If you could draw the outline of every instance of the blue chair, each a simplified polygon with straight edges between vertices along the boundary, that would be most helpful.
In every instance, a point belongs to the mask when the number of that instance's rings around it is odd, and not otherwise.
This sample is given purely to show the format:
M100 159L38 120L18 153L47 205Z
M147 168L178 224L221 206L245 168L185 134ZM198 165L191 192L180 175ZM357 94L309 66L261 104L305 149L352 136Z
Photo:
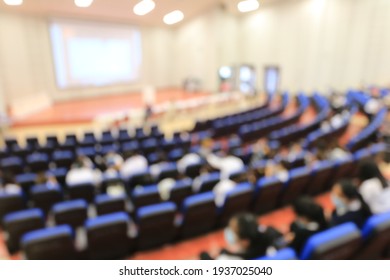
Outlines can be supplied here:
M122 178L122 179L124 182L128 193L130 194L134 188L135 187L138 185L144 186L153 184L155 182L154 181L149 171L146 171L138 174L136 174L129 178Z
M255 259L257 260L297 260L298 258L295 251L291 248L285 248L280 250L274 255L270 256L266 256Z
M35 173L24 173L22 174L16 175L15 178L16 183L21 187L22 187L23 191L27 194L29 193L30 189L35 183L37 176Z
M26 145L27 149L31 150L32 151L36 151L40 146L39 142L37 137L27 137L26 140Z
M335 165L332 161L321 161L313 168L311 178L307 186L306 191L307 194L313 196L318 194L330 188L332 185L334 181L332 175L334 171Z
M165 202L163 203L140 207L137 212L138 236L137 248L140 250L144 250L160 246L173 241L176 236L177 230L174 224L174 222L176 211L176 205L171 202Z
M22 192L18 193L10 194L4 193L0 193L0 224L4 223L3 222L3 217L7 214L17 211L22 210L26 207L25 202L25 200Z
M65 186L66 184L66 176L68 172L68 169L66 168L54 168L56 169L52 169L47 172L48 174L49 175L54 176L58 182L61 186Z
M46 137L46 146L51 148L55 149L59 147L59 142L57 136L53 135L49 135L47 136Z
M19 157L12 156L10 157L9 157L2 159L0 165L1 169L5 172L10 172L14 174L20 174L23 172L24 166L23 160Z
M126 129L122 129L119 131L118 140L121 144L122 143L131 141L131 137L129 135L127 130Z
M84 224L84 222L87 218L87 213L88 205L85 200L80 199L78 200L69 201L61 202L56 204L52 206L52 211L54 218L55 224L58 225L67 224L74 228L78 227Z
M242 183L237 185L234 189L227 193L226 198L224 204L219 211L219 225L223 227L227 225L231 217L240 212L248 211L253 198L254 190L250 183Z
M72 200L79 199L83 199L88 202L92 202L95 196L95 185L92 183L81 183L83 184L68 185L68 194L70 199Z
M145 187L135 188L133 191L131 195L133 204L135 208L136 209L141 208L139 207L155 204L157 204L161 202L161 198L158 190L157 185L150 185Z
M93 146L84 146L82 147L81 147L76 150L76 154L79 156L85 156L91 159L93 161L97 154L95 147Z
M177 148L169 152L168 157L169 160L172 161L176 162L177 161L181 159L185 154L184 150L180 148Z
M84 147L93 146L97 144L97 141L93 132L86 132L85 131L83 140L78 144L82 147Z
M112 134L111 131L103 131L102 134L100 141L100 144L103 145L110 145L114 143L115 141L115 139Z
M344 178L349 178L353 177L356 172L357 165L352 155L345 158L338 160L336 164L337 171L336 174L334 174L335 181L337 181Z
M34 153L29 156L28 156L26 161L29 168L31 172L35 172L35 173L44 171L48 170L49 164L49 158L47 154L38 153Z
M277 177L263 177L258 181L256 186L255 191L253 206L253 211L258 214L262 214L272 210L276 209L277 203L278 203L278 199L280 195L284 185L284 183L280 181Z
M356 259L361 259L365 260L370 259L381 259L388 258L390 254L390 212L387 213L375 215L369 218L363 228L362 233L364 241L364 245L355 258Z
M76 250L74 243L74 234L71 227L66 225L59 226L32 231L24 235L21 242L21 246L25 255L26 259L33 260L69 260L78 259L78 253Z
M67 134L65 138L64 144L63 142L61 145L61 149L76 151L75 150L78 144L78 140L75 134Z
M179 230L181 238L187 238L197 236L208 232L213 229L216 225L217 221L217 211L215 203L215 195L211 192L204 193L193 195L185 199L182 205L181 211L182 219Z
M177 207L179 208L184 200L185 199L193 194L192 185L192 181L190 178L186 178L181 180L176 181L176 182L170 193L170 198L169 200L176 204Z
M311 174L311 169L307 167L301 167L294 169L290 170L289 175L289 180L287 184L285 186L282 192L282 194L280 200L280 205L284 205L288 204L292 202L299 196L303 194L309 182Z
M220 180L220 172L214 172L202 175L201 174L200 181L201 179L200 187L198 192L201 193L211 191Z
M18 142L16 138L6 138L4 141L4 142L6 146L9 150L13 150L11 149L15 146L19 146Z
M51 186L46 185L48 184L44 184L42 185L38 185L34 186L31 190L30 199L34 207L39 208L45 213L48 213L54 204L61 202L63 198L62 191L59 185Z
M187 166L184 173L186 177L194 178L200 175L200 171L202 167L204 164L203 162L199 162L199 163L192 164Z
M246 167L241 170L234 173L230 174L229 179L237 183L243 183L247 181L248 179L248 167L247 169Z
M3 222L4 229L7 233L8 238L6 241L7 247L10 253L12 254L19 250L20 241L22 236L26 233L33 230L43 228L45 225L44 216L43 212L39 209L35 208L35 209L22 210L8 214L4 217Z
M125 257L129 254L131 247L131 241L128 236L128 226L130 219L126 213L122 212L116 212L118 213L109 214L90 219L85 222L85 226L87 233L88 247L87 251L90 259L117 259Z
M143 140L141 143L141 147L144 153L145 154L149 154L156 151L158 147L158 141L154 138L148 138L150 139Z
M176 163L172 162L168 163L161 168L157 181L160 181L167 178L175 178L178 174Z
M55 164L57 168L65 168L69 169L72 164L75 160L75 154L70 150L58 150L54 152L52 156L52 159Z
M308 239L301 254L300 258L305 260L309 259L320 260L343 260L352 258L360 248L362 244L362 236L360 231L355 224L349 222L324 231L314 235Z
M126 212L126 195L112 196L106 194L102 194L95 197L95 204L97 213L99 216L107 214L109 214L117 212Z

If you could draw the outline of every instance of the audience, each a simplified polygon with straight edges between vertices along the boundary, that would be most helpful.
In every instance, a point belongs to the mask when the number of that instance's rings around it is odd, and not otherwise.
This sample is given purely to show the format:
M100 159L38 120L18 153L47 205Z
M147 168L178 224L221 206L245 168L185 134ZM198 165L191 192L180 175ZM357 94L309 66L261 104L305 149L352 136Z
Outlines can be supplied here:
M102 181L102 175L100 171L100 170L92 168L90 164L85 159L85 157L78 157L75 163L73 164L72 165L71 169L67 174L65 179L66 183L68 186L91 183L96 187L100 187L100 185Z
M15 178L12 173L8 172L2 172L1 176L0 177L1 178L0 185L0 193L12 194L19 193L23 190L22 189L18 184L16 184ZM0 171L1 173L1 169Z
M242 160L239 158L232 155L228 155L225 151L220 151L217 155L210 153L207 157L207 161L210 165L212 167L219 170L221 173L221 180L224 180L229 179L230 175L231 175L242 170L245 166Z
M198 154L194 153L189 153L185 155L184 155L181 159L177 161L177 168L179 173L184 174L186 173L187 167L191 166L192 165L201 163L202 161L201 157Z
M125 160L120 170L121 177L126 179L130 178L135 175L145 172L148 170L148 163L147 159L136 151L132 152L126 152L125 155Z

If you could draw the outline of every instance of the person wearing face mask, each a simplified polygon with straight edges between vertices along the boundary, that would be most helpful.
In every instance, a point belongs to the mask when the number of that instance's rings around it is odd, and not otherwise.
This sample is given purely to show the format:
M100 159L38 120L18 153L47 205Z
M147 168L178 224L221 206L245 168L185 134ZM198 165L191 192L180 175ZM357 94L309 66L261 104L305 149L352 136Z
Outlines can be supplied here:
M272 251L273 238L269 231L264 228L259 226L257 222L257 218L253 215L249 213L241 213L232 217L229 222L228 226L224 231L224 237L227 244L226 249L223 249L218 256L211 256L207 253L203 252L200 259L207 260L215 259L220 260L248 260L256 258L260 256L266 255L267 252Z
M331 199L335 207L334 213L333 211L330 222L331 226L336 226L348 222L354 222L357 226L361 228L364 224L367 219L372 215L370 208L359 193L355 185L349 180L344 180L337 183L333 186L331 193Z

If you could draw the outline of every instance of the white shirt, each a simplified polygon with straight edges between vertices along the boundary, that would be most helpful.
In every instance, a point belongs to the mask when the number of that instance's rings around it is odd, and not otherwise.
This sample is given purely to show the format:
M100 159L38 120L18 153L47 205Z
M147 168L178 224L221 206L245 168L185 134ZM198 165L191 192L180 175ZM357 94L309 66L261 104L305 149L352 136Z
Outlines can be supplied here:
M190 154L187 154L181 159L177 162L177 167L179 172L183 174L184 174L187 167L194 164L199 164L197 163L201 162L201 158L198 154L192 153L188 153Z
M81 184L91 183L95 185L95 186L99 186L102 180L102 175L100 171L99 170L95 170L87 167L83 167L79 168L76 168L72 169L67 173L66 178L66 184L69 186Z
M7 184L2 188L4 189L0 188L0 192L3 192L7 194L18 194L22 192L22 188L18 185L14 184ZM1 188L1 184L0 186Z
M369 206L371 210L374 214L382 213L390 211L390 187L383 188L381 183L378 178L373 178L362 182L359 188L359 191L365 201Z
M349 153L346 151L342 149L337 147L338 148L335 148L330 152L328 156L330 160L338 160L346 157L349 156Z
M148 163L145 157L141 155L137 155L131 157L126 160L122 166L120 171L122 178L129 178L133 176L134 175L142 173L148 170Z
M169 200L171 191L173 187L174 187L176 182L174 179L170 178L166 178L159 182L157 186L158 188L158 190L162 200L167 201L165 200Z
M207 160L210 165L214 168L219 169L221 173L221 180L225 180L229 178L231 174L233 174L240 171L245 167L243 161L237 157L233 156L221 157L219 157L213 154L211 154L207 156Z
M364 111L367 113L372 115L378 113L378 112L380 108L380 103L376 99L370 98L372 99L368 100L364 106Z
M227 179L228 180L222 180L218 183L217 183L213 189L213 193L215 194L215 202L217 206L217 207L221 207L224 204L227 193L233 189L236 185L236 183L232 181Z

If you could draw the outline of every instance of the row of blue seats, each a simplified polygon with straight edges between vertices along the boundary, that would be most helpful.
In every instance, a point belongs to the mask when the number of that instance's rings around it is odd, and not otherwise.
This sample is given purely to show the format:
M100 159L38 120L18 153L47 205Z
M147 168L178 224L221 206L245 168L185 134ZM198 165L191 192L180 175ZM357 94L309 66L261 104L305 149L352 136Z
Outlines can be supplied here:
M388 259L390 256L390 213L385 213L372 216L366 222L361 231L354 223L348 223L340 225L317 234L308 239L299 257L292 248L286 248L278 251L275 255L257 258L260 260L294 260L298 259L305 260L345 260L349 259L362 260L371 260Z

